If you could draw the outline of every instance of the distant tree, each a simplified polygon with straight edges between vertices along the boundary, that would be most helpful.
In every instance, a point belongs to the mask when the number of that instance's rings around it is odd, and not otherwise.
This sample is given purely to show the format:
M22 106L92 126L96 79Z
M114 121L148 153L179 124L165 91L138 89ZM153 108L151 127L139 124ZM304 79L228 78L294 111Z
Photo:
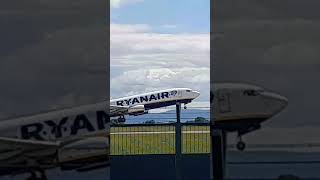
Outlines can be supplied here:
M184 123L207 123L208 121L206 118L202 117L198 117L193 120L187 121Z
M206 118L202 117L199 117L195 118L194 122L207 122Z
M144 124L153 124L157 123L153 120L147 120L149 121L145 121Z
M196 121L193 120L191 121L187 121L184 123L194 123Z

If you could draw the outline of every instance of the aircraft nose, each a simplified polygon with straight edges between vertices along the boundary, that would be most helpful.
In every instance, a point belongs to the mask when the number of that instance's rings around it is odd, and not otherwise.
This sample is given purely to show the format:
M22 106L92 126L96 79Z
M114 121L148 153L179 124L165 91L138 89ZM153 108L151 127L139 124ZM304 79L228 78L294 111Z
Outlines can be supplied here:
M273 104L274 110L278 112L284 109L288 104L288 99L285 97L279 94L272 92L264 92L263 95L264 96L269 99L270 99L274 102Z
M192 91L193 93L193 99L194 99L200 96L200 92L196 91Z

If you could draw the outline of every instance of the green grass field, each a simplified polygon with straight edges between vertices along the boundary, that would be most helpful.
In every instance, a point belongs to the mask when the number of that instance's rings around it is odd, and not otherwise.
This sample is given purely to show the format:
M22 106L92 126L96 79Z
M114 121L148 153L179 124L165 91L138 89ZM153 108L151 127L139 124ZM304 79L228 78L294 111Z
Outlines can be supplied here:
M128 155L151 154L175 154L175 129L174 125L169 125L167 126L150 126L128 127L111 127L111 155ZM210 145L209 126L198 126L182 126L182 153L186 154L201 153L210 153Z

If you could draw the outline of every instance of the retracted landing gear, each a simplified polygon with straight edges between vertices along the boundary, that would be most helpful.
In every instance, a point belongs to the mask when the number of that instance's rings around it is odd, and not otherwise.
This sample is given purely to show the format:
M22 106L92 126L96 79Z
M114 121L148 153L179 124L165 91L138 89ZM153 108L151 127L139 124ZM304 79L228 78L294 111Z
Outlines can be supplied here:
M29 172L31 173L31 176L25 179L28 180L48 180L44 170L41 169L39 170Z

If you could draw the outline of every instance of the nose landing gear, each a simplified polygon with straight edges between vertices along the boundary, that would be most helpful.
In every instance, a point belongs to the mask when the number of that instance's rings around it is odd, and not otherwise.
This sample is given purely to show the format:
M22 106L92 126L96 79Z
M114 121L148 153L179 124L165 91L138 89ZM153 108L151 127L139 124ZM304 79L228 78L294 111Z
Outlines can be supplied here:
M237 149L240 151L244 151L246 147L246 145L243 141L239 141L236 145Z
M242 140L240 135L238 138L239 139L236 145L236 148L240 151L244 151L246 147L245 141L244 143Z
M187 107L187 104L190 104L187 102L185 103L184 104L184 108L186 111Z
M244 151L246 147L245 141L244 143L241 138L241 137L246 134L250 132L254 131L261 128L261 125L258 123L257 123L246 127L247 128L243 128L239 130L238 131L238 143L237 141L236 148L240 151Z

